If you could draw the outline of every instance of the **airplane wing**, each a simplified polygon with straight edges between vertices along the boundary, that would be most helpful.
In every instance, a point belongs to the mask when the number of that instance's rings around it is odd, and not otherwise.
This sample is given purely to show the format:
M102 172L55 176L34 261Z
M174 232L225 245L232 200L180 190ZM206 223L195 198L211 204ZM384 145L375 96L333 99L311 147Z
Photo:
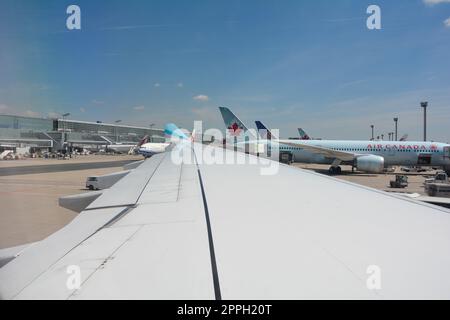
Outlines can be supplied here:
M252 164L258 158L242 153L230 153L237 163L227 165L202 161L202 154L220 154L224 149L196 144L178 144L170 151L148 159L96 199L68 225L47 238L26 249L17 257L0 268L0 298L7 299L300 299L385 299L450 298L450 211L311 172L287 166L265 159L260 164ZM262 175L262 169L278 168L275 175ZM192 162L177 162L180 153Z
M320 154L326 157L334 159L338 159L344 161L352 161L359 156L361 155L359 154L343 151L330 149L328 148L316 146L308 144L299 143L295 143L288 141L284 140L280 140L279 143L295 147L299 147L312 152L315 153Z

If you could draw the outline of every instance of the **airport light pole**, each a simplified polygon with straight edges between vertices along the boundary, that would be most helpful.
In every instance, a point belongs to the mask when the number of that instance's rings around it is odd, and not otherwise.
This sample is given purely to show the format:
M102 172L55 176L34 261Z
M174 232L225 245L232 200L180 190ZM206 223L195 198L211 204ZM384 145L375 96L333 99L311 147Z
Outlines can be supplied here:
M153 142L153 136L152 129L155 125L156 124L152 123L148 126L150 127L150 131L149 133L150 137L149 141L150 139L150 142Z
M391 132L388 133L389 138L388 138L390 142L391 140Z
M117 130L117 126L115 126L115 133L116 139L116 143L118 143L118 137ZM116 125L122 121L123 120L117 120L115 121Z
M71 115L70 113L65 113L62 115L63 119L63 132L62 136L63 136L62 142L64 150L66 150L66 123L65 118Z
M424 141L427 141L426 131L427 127L427 110L428 102L424 101L426 102L421 102L421 106L424 110Z
M394 120L395 126L395 141L398 141L398 119L400 118L396 117L392 120Z
M370 125L371 129L371 139L373 142L374 138L374 125Z
M381 140L384 140L384 134L381 134Z

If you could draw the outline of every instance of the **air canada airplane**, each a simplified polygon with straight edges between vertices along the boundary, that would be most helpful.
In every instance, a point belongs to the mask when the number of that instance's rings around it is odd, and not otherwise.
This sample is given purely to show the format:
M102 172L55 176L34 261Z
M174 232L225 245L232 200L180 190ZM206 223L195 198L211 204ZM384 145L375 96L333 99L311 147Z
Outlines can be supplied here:
M378 173L383 172L385 167L397 165L414 166L418 165L429 166L440 166L450 173L450 145L438 142L374 141L317 140L285 140L274 138L271 133L266 134L273 139L260 139L252 134L238 117L228 108L219 107L226 127L231 136L237 137L249 136L246 142L243 138L237 142L238 147L242 149L248 144L256 144L263 145L269 151L274 148L278 148L280 154L284 153L289 155L292 162L326 164L331 164L329 171L332 175L341 173L341 165L350 165L358 170L367 172Z
M38 242L0 250L0 299L186 299L247 300L292 299L450 299L450 210L292 167L270 160L231 150L237 161L231 164L201 162L202 155L215 153L225 149L210 145L206 146L181 137L163 152L143 161L110 188L60 200L78 201L79 215L59 231ZM276 174L262 175L260 169L264 165L259 159L278 166ZM192 162L175 162L172 155L181 153L191 155Z

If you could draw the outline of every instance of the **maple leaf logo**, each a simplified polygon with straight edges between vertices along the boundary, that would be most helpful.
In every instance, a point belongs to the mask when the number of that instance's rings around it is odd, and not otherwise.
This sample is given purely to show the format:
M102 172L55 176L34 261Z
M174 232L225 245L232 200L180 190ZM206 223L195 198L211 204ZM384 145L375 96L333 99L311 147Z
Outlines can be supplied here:
M235 136L239 136L243 128L239 127L239 125L235 122L230 126L228 128L230 135Z

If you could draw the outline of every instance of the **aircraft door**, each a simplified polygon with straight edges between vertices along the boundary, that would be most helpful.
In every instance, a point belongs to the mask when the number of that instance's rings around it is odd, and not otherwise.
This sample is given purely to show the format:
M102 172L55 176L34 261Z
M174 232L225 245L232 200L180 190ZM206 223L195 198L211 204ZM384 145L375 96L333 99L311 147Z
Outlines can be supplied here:
M444 159L450 159L450 146L446 146L448 147L444 147L443 150Z
M428 166L426 165L431 165L432 154L419 154L418 156L418 160L417 164L419 165L423 165Z

